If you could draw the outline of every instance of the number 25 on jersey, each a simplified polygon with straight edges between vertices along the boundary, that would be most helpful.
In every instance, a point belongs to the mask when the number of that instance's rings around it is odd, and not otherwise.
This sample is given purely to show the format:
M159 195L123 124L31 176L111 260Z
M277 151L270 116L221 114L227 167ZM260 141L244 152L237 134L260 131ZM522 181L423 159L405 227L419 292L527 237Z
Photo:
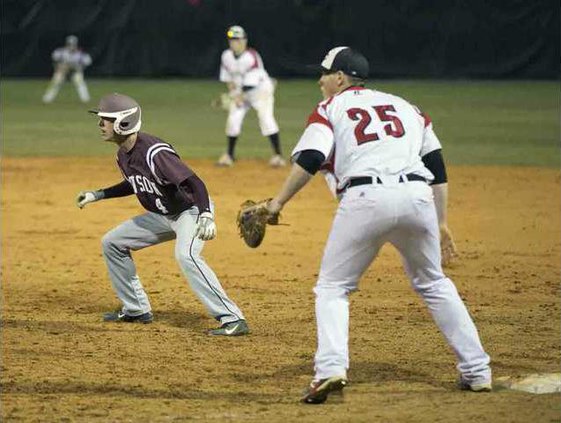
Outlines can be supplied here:
M354 131L358 145L373 141L376 141L380 139L378 133L374 132L370 133L365 133L366 129L372 121L372 117L369 110L358 108L351 108L347 110L347 114L350 119L354 121L358 121ZM405 133L403 125L400 119L395 115L388 113L391 112L396 113L395 108L391 105L381 105L377 106L372 106L372 108L375 112L378 119L383 122L390 122L382 128L388 136L396 138L402 137Z

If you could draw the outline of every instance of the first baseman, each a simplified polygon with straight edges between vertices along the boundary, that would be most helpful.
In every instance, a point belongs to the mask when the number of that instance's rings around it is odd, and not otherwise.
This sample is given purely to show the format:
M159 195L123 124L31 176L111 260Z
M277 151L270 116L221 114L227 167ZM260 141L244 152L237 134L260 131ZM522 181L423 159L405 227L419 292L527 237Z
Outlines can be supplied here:
M52 54L52 59L54 67L54 72L50 83L43 97L43 103L49 103L53 102L57 95L68 74L72 73L72 81L75 86L81 102L88 102L90 97L83 73L85 67L91 65L92 61L90 55L83 51L78 46L78 38L74 35L70 35L66 37L66 42L64 47L57 48Z
M476 328L452 281L443 272L441 261L441 242L444 252L453 252L453 243L447 223L447 177L440 144L428 116L400 97L363 87L369 71L368 61L363 55L348 47L338 47L329 51L321 63L322 74L319 84L325 100L320 102L309 117L307 126L292 154L294 165L282 189L268 204L269 213L276 213L322 168L330 177L334 190L340 201L325 248L315 290L318 345L315 357L315 377L302 398L304 403L323 403L331 392L341 390L347 385L349 321L349 294L357 290L360 278L386 242L392 243L399 252L413 288L423 298L440 330L456 355L461 388L481 392L491 390L491 371L489 357L483 348Z
M241 132L242 125L247 112L252 108L256 110L262 135L269 138L273 151L273 155L268 164L273 167L285 166L286 162L281 155L281 151L278 125L274 115L274 94L275 86L264 67L261 57L255 49L247 47L247 35L243 27L235 25L229 28L226 33L229 44L229 48L222 52L219 81L226 83L231 100L226 125L226 134L228 142L227 152L222 155L216 163L220 166L233 166L235 158L235 148L237 140Z
M122 303L122 309L104 314L104 321L111 321L150 323L153 319L150 303L138 275L130 252L175 239L175 256L192 289L211 315L222 324L208 333L215 335L235 336L249 333L245 318L236 304L228 297L215 274L202 257L201 253L205 241L213 239L216 234L212 203L204 183L182 160L171 145L154 136L141 132L141 109L138 103L130 97L119 94L109 94L101 99L98 109L89 111L98 116L102 139L118 145L117 163L124 180L116 185L101 190L80 192L77 198L77 204L81 209L90 202L135 194L147 212L125 222L108 232L102 239L103 253L113 288Z

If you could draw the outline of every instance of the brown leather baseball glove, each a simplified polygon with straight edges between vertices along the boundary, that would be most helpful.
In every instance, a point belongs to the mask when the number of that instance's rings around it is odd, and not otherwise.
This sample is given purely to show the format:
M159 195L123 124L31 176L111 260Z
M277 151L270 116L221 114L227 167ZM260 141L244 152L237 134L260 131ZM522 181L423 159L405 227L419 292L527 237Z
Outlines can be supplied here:
M264 239L267 224L272 225L279 225L279 213L271 214L267 209L267 205L271 198L257 202L248 200L241 204L241 207L236 219L240 235L248 246L252 248L258 247Z

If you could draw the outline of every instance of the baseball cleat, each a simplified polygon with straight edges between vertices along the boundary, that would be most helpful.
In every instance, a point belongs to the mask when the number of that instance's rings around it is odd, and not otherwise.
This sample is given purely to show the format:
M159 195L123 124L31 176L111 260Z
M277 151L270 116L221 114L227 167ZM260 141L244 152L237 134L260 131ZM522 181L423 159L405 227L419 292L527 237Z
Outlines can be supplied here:
M349 383L345 376L334 376L333 377L317 380L313 380L301 399L302 402L308 404L321 404L325 402L330 393L342 393L343 388Z
M103 321L110 322L140 323L144 324L148 324L153 322L153 315L151 312L147 312L138 316L134 316L128 315L119 310L119 311L105 313L103 316Z
M491 392L492 390L492 383L490 382L474 383L470 383L464 380L460 380L459 383L459 387L461 390L465 390L475 392Z
M208 332L209 335L222 336L240 336L245 335L250 333L249 328L245 320L237 320L237 321L225 323L220 328L213 329Z
M286 166L286 161L282 156L278 155L273 155L275 156L272 156L269 162L269 164L270 166L275 168L282 167Z
M234 159L228 153L224 153L219 159L216 164L218 166L229 167L233 166L234 162Z

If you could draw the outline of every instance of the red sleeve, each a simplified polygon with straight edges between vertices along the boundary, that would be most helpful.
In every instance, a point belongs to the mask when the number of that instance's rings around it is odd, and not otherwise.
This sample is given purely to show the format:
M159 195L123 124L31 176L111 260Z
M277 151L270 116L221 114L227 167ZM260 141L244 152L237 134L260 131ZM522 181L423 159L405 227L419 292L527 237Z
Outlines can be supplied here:
M429 126L432 122L432 121L428 114L421 112L421 115L424 119L424 124L425 128Z
M314 123L319 123L325 125L332 130L333 130L332 124L330 123L328 119L319 114L317 107L310 115L308 118L307 125L308 126Z
M428 114L425 113L420 110L417 106L413 106L417 113L423 118L424 122L424 126L425 128L429 126L432 122L432 121Z
M248 71L259 67L259 56L257 52L253 49L248 49L248 51L252 57L253 58L253 62Z
M321 166L320 169L321 170L329 172L333 174L335 173L335 150L334 148L330 155L324 162Z

